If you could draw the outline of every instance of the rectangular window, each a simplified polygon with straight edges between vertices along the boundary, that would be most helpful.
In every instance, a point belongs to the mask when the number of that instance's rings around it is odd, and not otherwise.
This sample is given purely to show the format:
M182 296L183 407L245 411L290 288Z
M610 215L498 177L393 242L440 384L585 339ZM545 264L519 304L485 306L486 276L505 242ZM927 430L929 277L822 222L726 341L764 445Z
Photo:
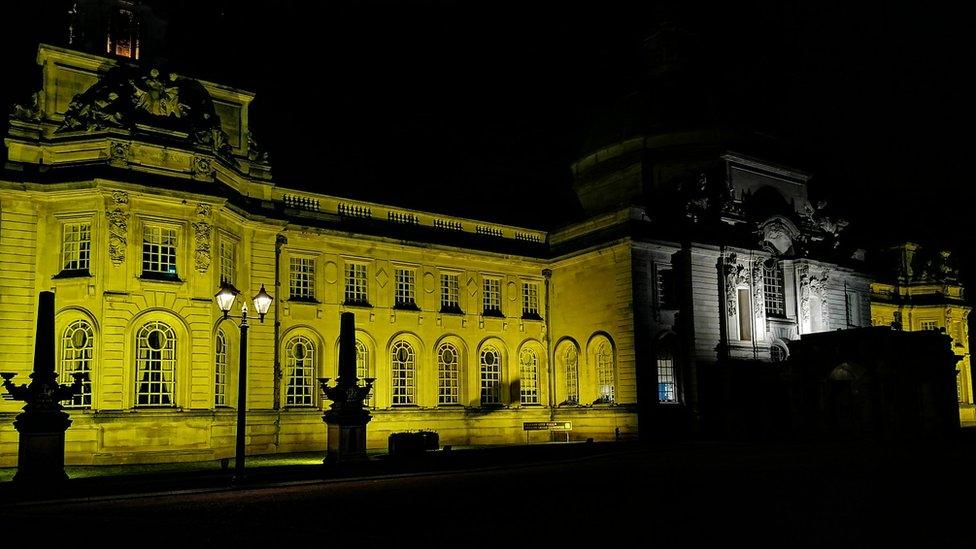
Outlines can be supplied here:
M501 283L500 279L484 277L483 282L483 295L484 315L493 316L502 316L501 307Z
M539 312L539 287L538 283L532 282L526 282L522 284L523 290L523 318L537 319L541 319Z
M750 294L750 290L746 288L738 289L738 306L739 328L739 339L743 341L752 341L752 312Z
M857 292L849 290L845 292L845 306L847 323L848 327L860 325L860 297Z
M143 276L161 275L166 278L176 278L177 274L176 258L177 254L177 230L174 228L156 225L145 225L143 236L143 255L142 262Z
M658 306L662 309L678 309L675 293L673 271L670 269L658 269L656 273L656 289Z
M677 403L677 385L675 376L674 361L673 356L668 352L662 352L657 358L658 396L659 403Z
M395 296L394 305L396 308L417 309L415 298L415 270L406 268L395 268Z
M367 268L366 264L349 263L345 263L345 304L359 305L368 304L367 283Z
M314 282L314 258L292 257L290 259L290 278L289 276L290 299L311 301L315 299Z
M921 330L938 330L938 321L934 320L922 320L921 323Z
M777 261L772 265L763 269L763 284L766 313L767 317L773 317L784 318L786 314L783 268L781 262Z
M236 247L234 242L221 238L219 247L220 267L220 273L221 281L225 281L233 285L236 277Z
M459 302L459 274L441 274L441 312L462 313Z
M91 223L68 223L63 226L62 253L62 271L88 271L90 267L91 237Z

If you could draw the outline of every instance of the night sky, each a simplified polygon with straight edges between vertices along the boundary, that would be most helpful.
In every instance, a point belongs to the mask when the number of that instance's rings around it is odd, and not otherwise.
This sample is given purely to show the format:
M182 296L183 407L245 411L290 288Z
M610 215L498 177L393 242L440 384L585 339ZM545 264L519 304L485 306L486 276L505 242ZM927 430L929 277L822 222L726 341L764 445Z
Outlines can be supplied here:
M908 237L957 248L972 275L974 238L969 231L975 184L969 171L973 113L968 75L974 59L968 14L933 9L928 3L889 3L875 10L848 2L758 2L746 6L684 2L657 5L598 2L535 7L499 2L314 3L310 2L181 1L152 3L168 24L164 56L176 71L257 91L251 125L271 153L276 182L280 185L538 227L555 226L576 214L568 165L583 152L595 126L635 86L647 69L641 43L663 20L674 21L694 35L700 55L699 70L723 120L735 127L777 137L791 164L814 174L811 192L853 221L850 236L870 244ZM38 41L64 44L68 1L5 3L0 28L5 63L0 108L25 99L39 87L40 75L33 65Z

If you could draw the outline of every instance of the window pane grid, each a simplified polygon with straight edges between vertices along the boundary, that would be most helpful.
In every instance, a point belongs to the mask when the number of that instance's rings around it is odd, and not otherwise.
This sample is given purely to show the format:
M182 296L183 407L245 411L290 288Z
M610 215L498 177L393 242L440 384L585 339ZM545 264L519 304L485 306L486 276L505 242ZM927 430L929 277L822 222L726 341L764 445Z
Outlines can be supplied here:
M286 395L286 406L303 407L309 407L314 406L313 386L315 374L315 347L309 339L303 336L298 336L291 339L286 347L287 378Z
M500 360L500 354L497 349L489 346L482 349L480 356L481 390L481 405L500 404L501 367Z
M457 348L453 344L445 343L438 349L438 404L458 404L460 399L459 391L460 381L459 353Z
M65 407L90 407L92 399L91 367L93 359L93 331L89 323L83 320L71 322L63 334L61 349L61 377L64 383L73 383L72 373L88 373L90 377L82 382L81 391L72 397Z
M360 386L365 386L366 383L365 378L369 377L368 358L368 352L367 348L363 342L357 339L356 342L356 353L357 383ZM370 406L371 397L367 397L364 401L364 406Z
M138 406L172 406L175 380L176 352L176 339L173 330L162 322L155 321L147 324L137 333L136 352L137 368L136 377L137 381L136 402Z
M348 303L368 303L367 290L367 270L364 264L347 263L345 266L345 301Z
M597 350L596 357L599 397L599 402L610 403L615 402L613 353L609 343L604 342L599 345Z
M91 237L90 230L90 224L86 223L73 223L64 225L62 248L62 266L64 270L88 270L90 263Z
M500 312L501 308L500 285L501 281L498 279L485 278L483 281L483 296L484 312Z
M780 317L785 317L786 313L784 289L784 283L783 268L781 262L776 262L774 266L763 268L763 286L765 301L765 307L767 316Z
M520 404L539 404L538 364L538 356L532 349L524 349L521 354L520 359Z
M539 312L538 283L523 283L523 316L538 316Z
M415 403L415 383L414 352L412 347L405 341L397 341L391 350L392 391L392 405L411 405Z
M300 299L314 299L315 295L314 290L314 259L310 258L296 257L290 258L290 297Z
M441 274L441 305L442 309L459 309L459 276L456 274Z
M415 306L415 271L411 269L403 269L397 268L395 271L395 305L400 306Z
M215 344L215 406L226 406L227 384L227 351L226 338L224 333L221 329L218 333Z
M165 227L148 225L144 227L143 248L143 271L171 274L176 274L177 233L175 229Z
M577 404L579 400L579 395L578 354L575 348L569 346L564 353L564 361L566 369L566 387L567 397L566 402L569 404Z
M221 280L233 284L236 276L235 251L235 244L226 240L221 240L220 245L220 274Z
M666 403L677 403L676 382L674 372L674 363L673 356L668 350L663 350L659 352L657 359L658 393L659 402Z

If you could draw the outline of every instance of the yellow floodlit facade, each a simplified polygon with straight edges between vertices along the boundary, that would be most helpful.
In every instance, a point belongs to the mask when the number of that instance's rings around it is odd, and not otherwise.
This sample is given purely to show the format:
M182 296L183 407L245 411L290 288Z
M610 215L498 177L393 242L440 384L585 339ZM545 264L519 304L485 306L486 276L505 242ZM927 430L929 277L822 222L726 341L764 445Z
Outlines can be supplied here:
M444 444L490 444L550 440L549 431L523 431L524 422L571 421L571 439L628 437L636 434L636 382L631 309L631 247L626 239L549 254L545 232L292 190L276 185L248 129L249 92L44 44L37 51L44 83L31 104L15 107L7 140L9 167L0 178L0 344L5 370L16 372L21 383L30 372L38 291L56 291L59 372L67 378L74 371L89 371L90 383L69 405L73 426L67 431L67 463L113 463L215 459L233 455L239 341L237 329L221 318L213 297L222 280L230 281L248 298L264 285L276 300L263 323L252 322L249 340L247 451L251 454L325 449L319 377L335 378L340 312L355 312L360 377L375 377L368 446L384 448L390 432L433 428ZM20 403L3 400L0 404L0 467L15 464L18 436L11 425Z
M890 326L909 331L934 330L943 331L952 338L952 349L957 357L957 393L959 405L960 421L963 425L976 425L976 409L974 405L969 343L968 317L972 308L966 304L964 289L960 283L949 252L925 249L914 243L907 243L889 251L892 274L898 275L889 281L872 283L872 323L877 326Z

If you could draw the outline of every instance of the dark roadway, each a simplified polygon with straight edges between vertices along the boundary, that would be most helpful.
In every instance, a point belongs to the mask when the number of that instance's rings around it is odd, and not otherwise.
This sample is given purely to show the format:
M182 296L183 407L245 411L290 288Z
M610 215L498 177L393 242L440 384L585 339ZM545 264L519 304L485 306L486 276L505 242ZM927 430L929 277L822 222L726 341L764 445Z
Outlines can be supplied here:
M0 506L0 522L7 534L40 528L47 541L88 545L86 538L100 545L153 545L184 546L305 542L333 546L346 541L357 547L572 546L690 547L714 544L759 547L872 547L877 546L972 547L972 447L965 445L888 446L730 445L695 444L627 448L594 457L462 472L270 486L255 489L161 494L139 497Z

